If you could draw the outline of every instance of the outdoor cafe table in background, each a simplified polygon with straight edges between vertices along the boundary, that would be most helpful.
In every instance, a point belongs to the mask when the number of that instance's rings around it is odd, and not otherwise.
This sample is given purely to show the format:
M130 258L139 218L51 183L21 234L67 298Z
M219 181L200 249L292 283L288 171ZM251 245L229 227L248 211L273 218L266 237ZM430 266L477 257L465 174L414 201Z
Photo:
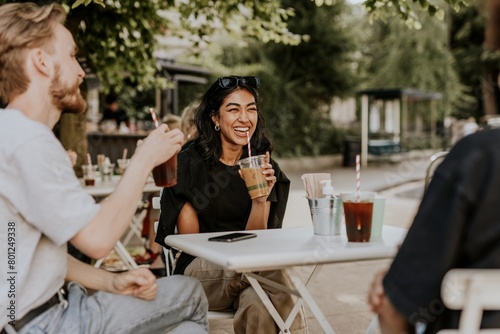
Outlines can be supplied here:
M91 195L98 200L100 200L108 196L113 192L121 177L121 175L113 175L111 180L102 181L99 175L96 178L94 186L84 186L87 192ZM155 186L153 179L149 176L142 192L146 194L159 192L162 188Z
M117 254L123 262L126 267L130 269L139 267L130 254L129 254L124 245L128 243L134 234L140 237L142 226L142 222L146 214L147 207L147 203L140 202L138 205L138 209L131 222L129 231L123 240L123 244L119 239L116 243L114 249ZM113 192L121 177L120 175L115 175L109 180L103 180L98 176L96 178L94 186L84 186L85 190L98 201L102 200L108 196ZM156 186L152 178L148 178L143 190L143 193L147 195L160 192L161 188ZM94 265L96 268L101 266L104 259L99 259ZM82 185L84 184L82 179Z
M247 278L280 328L282 333L290 333L289 327L300 309L302 302L306 303L317 320L325 333L335 333L307 289L307 284L317 276L322 264L392 258L396 254L398 246L403 240L407 233L407 229L389 226L384 226L382 237L365 243L357 242L348 242L344 229L340 235L332 236L324 236L314 235L312 227L244 231L256 233L258 237L230 243L208 241L209 237L221 235L229 232L174 235L166 236L165 244L194 256L199 257L225 268L244 274ZM282 319L261 287L260 283L268 284L297 296L298 301L286 319ZM266 270L282 270L290 277L295 289L291 289L277 284L259 276L258 272ZM292 267L313 265L314 269L304 284Z

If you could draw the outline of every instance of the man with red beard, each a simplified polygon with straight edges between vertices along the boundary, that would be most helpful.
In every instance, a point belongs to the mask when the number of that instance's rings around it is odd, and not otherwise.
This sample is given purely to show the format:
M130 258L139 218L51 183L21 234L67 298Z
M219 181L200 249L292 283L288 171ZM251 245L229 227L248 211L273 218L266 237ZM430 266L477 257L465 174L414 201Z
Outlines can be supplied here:
M63 25L66 13L60 5L54 4L41 7L31 3L12 3L0 6L0 96L7 107L0 110L0 243L0 276L0 327L3 333L11 333L16 330L20 333L164 333L204 333L208 331L206 298L197 280L182 276L174 276L157 280L148 269L142 268L117 275L84 264L67 255L66 245L68 241L88 256L99 258L106 256L126 229L133 215L147 177L152 168L168 159L180 150L184 135L178 130L168 131L164 124L149 135L138 148L114 193L99 204L82 188L72 169L69 158L51 130L63 112L80 113L87 107L78 89L85 75L76 58L76 46L71 34ZM90 296L85 288L98 290Z

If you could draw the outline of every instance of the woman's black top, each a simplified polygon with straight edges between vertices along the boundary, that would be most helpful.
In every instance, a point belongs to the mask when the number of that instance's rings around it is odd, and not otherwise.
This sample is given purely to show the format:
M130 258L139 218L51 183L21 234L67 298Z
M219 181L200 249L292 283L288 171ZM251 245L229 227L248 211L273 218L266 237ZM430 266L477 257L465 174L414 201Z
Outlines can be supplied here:
M220 162L212 165L202 159L193 144L178 154L178 172L177 183L174 187L164 188L161 199L161 211L156 241L165 247L164 240L167 235L176 233L177 218L184 204L188 201L194 208L198 217L200 233L239 230L244 230L251 210L251 200L243 180L238 172L239 166L227 166ZM277 163L271 159L277 181L267 200L272 202L268 222L268 228L281 228L288 197L290 182ZM176 262L175 273L183 273L186 266L192 261L193 257L183 253Z

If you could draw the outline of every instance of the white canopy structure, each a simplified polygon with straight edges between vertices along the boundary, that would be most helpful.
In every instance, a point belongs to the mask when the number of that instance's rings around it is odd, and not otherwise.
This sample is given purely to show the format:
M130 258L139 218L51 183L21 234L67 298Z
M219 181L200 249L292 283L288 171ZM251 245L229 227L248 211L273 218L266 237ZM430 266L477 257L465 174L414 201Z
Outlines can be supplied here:
M431 146L436 132L436 126L437 114L435 101L442 99L442 94L433 92L423 92L415 89L401 88L395 88L393 89L382 89L366 90L358 92L361 102L361 162L362 166L366 166L368 161L368 152L369 144L378 145L397 145L399 148L404 147L408 147L412 139L424 134L430 137Z

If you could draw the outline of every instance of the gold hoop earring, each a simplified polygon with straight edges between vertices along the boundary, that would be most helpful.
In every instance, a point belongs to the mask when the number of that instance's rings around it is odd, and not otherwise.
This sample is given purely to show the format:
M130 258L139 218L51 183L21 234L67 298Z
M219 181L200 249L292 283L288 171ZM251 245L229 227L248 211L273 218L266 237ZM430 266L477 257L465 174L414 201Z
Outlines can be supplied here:
M220 126L216 124L214 128L216 130L214 131L219 131L220 130Z

